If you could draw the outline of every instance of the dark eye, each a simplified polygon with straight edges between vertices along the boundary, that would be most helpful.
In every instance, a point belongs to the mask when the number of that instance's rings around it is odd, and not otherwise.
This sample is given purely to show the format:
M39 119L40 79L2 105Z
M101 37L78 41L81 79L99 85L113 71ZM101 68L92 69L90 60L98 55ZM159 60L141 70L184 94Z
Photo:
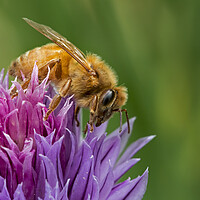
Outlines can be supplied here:
M115 96L115 92L111 89L107 91L103 99L102 104L105 106L112 102Z

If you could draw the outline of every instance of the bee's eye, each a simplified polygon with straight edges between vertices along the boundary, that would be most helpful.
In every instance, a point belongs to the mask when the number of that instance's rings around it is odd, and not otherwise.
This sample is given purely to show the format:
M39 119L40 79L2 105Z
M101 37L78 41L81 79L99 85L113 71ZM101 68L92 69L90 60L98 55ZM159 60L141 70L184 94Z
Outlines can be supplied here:
M109 89L106 93L103 99L102 104L105 106L112 102L115 96L115 92L111 89Z

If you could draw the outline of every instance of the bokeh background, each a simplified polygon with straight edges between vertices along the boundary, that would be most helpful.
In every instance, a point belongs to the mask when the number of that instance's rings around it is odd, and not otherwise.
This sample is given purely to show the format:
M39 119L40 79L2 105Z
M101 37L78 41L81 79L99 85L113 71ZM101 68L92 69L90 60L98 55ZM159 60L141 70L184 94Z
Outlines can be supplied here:
M158 136L136 155L142 159L129 173L126 177L130 176L133 178L142 173L148 165L150 170L148 187L144 200L189 200L199 199L200 193L199 187L200 183L200 160L199 156L200 136L199 126L200 122L200 95L199 91L200 63L200 0L194 0L119 0L55 0L36 0L32 1L24 0L0 0L0 68L8 67L11 61L26 51L35 47L49 42L46 38L25 23L21 17L25 17L50 26L66 37L84 52L88 51L98 54L110 64L119 76L119 83L128 86L129 99L126 107L130 117L137 116L130 142L138 138L153 134ZM112 131L119 126L119 115L110 120L108 131ZM86 113L84 120L88 117Z

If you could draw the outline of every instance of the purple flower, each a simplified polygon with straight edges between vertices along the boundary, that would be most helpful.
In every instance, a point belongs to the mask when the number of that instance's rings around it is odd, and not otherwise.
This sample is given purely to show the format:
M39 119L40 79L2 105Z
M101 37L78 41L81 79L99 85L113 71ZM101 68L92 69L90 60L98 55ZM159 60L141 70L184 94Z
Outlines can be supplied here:
M141 159L132 158L136 152L154 138L154 136L142 138L133 143L126 149L125 149L129 136L126 123L119 134L119 129L107 135L106 131L107 121L99 127L95 127L92 133L88 132L84 137L81 132L81 128L76 126L74 119L74 114L75 104L72 97L64 99L55 111L49 117L47 121L42 121L49 103L55 92L51 86L47 84L48 76L39 85L38 78L38 67L35 65L29 85L27 89L23 90L18 82L14 81L10 89L8 89L8 73L3 79L4 73L3 69L0 74L0 199L12 199L19 200L28 199L85 200L118 200L125 199L138 200L142 198L146 190L148 175L148 168L142 175L134 179L129 179L119 183L120 178ZM18 96L13 99L9 96L10 90L15 86L18 90ZM132 128L135 118L131 118L130 123Z

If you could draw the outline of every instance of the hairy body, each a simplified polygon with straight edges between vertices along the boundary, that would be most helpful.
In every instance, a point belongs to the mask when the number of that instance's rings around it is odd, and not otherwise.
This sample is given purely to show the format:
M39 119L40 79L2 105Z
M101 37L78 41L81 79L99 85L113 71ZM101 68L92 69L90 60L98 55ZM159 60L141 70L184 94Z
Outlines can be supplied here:
M93 129L93 123L96 123L96 127L100 125L112 116L113 112L120 112L120 117L122 110L126 112L127 121L129 129L130 130L127 112L126 109L120 109L126 103L127 97L127 89L123 86L117 86L117 82L116 75L110 67L95 54L89 54L85 56L81 51L65 38L49 27L35 22L26 18L25 21L48 38L54 42L43 46L35 48L18 57L16 60L11 63L9 70L9 74L17 78L21 83L23 89L27 88L31 75L35 61L37 62L38 70L38 77L40 82L45 78L48 72L48 66L50 69L49 79L58 93L53 98L49 106L49 108L44 119L47 120L52 111L59 105L61 98L70 95L74 95L77 107L75 113L75 118L78 125L77 114L81 107L90 108L90 116L89 123L91 127L91 132ZM16 87L11 93L13 97L17 95ZM22 77L22 73L25 77L24 81Z

